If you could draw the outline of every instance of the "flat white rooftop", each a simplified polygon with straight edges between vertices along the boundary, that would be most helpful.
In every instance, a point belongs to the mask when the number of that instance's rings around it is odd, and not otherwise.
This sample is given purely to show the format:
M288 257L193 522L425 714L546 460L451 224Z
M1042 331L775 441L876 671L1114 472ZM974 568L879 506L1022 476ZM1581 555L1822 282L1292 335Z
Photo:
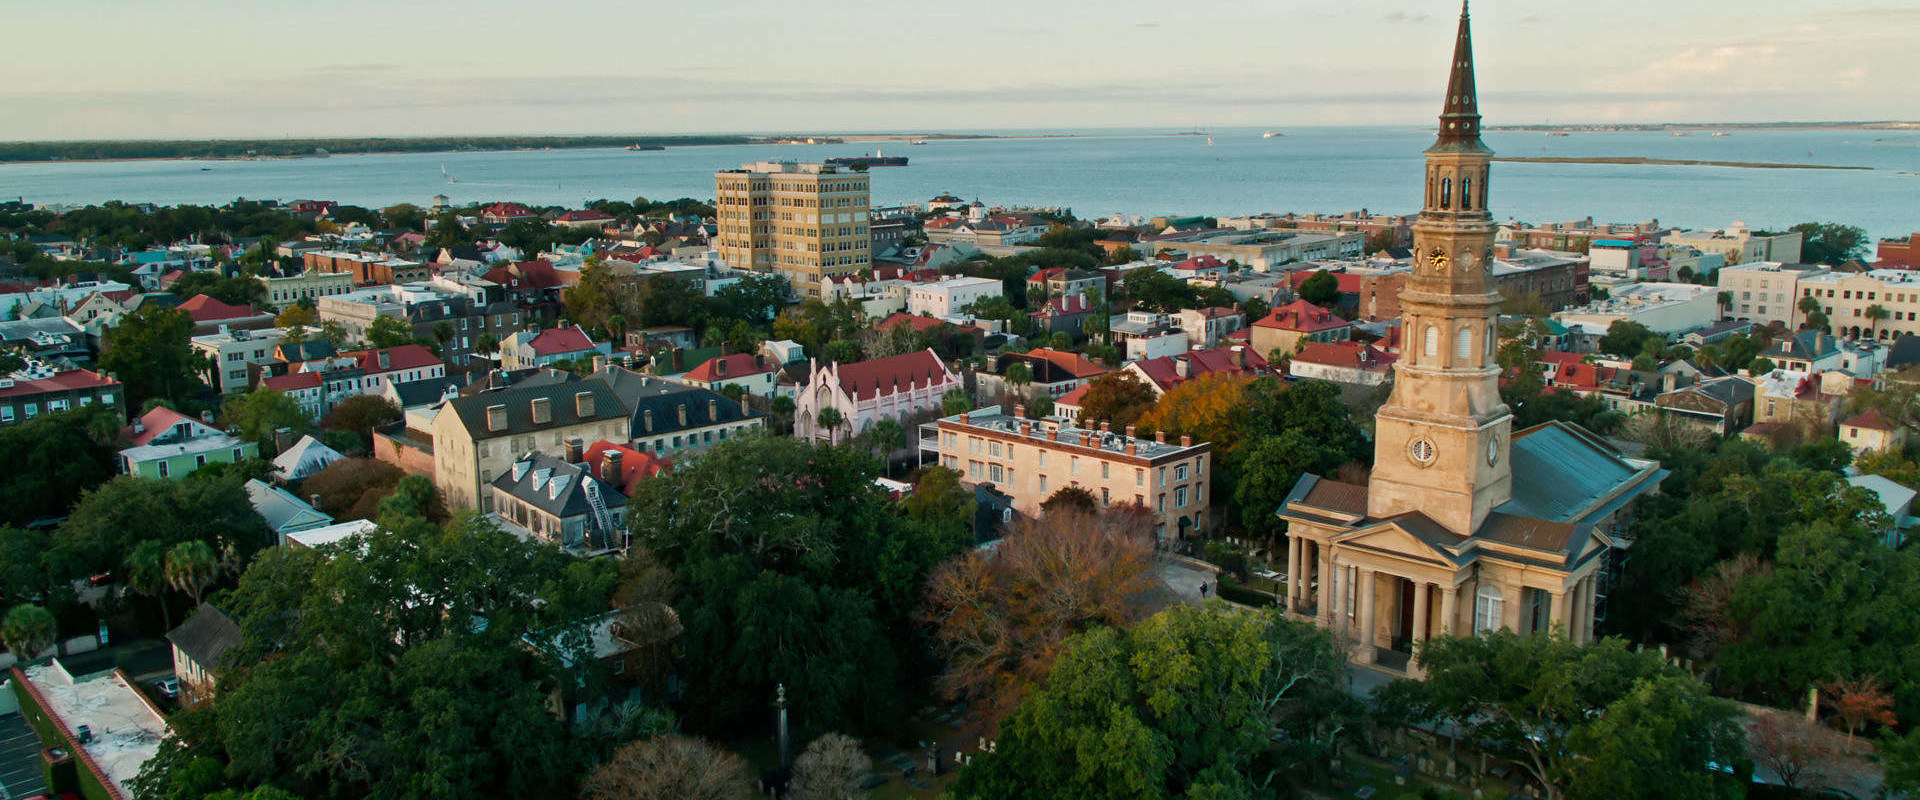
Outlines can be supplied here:
M115 672L76 681L55 663L25 669L28 680L46 701L49 710L77 735L81 725L89 729L93 741L83 745L86 755L95 762L124 797L132 797L126 785L156 753L167 728L165 720L149 706L139 693Z

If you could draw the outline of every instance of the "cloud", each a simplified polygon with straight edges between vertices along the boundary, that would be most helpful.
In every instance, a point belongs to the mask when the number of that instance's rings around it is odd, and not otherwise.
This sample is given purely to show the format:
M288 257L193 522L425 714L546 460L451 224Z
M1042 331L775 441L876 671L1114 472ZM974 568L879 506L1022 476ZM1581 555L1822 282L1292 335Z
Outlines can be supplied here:
M1423 23L1430 19L1429 15L1425 13L1411 14L1404 11L1396 10L1385 15L1382 20L1390 24L1418 24Z
M1665 80L1686 77L1720 75L1738 67L1744 72L1750 72L1758 63L1770 60L1781 51L1774 44L1734 44L1703 48L1690 48L1665 59L1651 63L1641 70L1650 78Z

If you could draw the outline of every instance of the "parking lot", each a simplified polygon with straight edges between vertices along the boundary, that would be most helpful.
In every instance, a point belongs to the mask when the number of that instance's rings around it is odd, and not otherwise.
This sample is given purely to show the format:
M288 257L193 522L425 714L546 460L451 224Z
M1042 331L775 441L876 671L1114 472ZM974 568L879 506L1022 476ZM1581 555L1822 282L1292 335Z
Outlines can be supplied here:
M0 715L0 798L17 798L45 791L39 755L42 744L19 713Z

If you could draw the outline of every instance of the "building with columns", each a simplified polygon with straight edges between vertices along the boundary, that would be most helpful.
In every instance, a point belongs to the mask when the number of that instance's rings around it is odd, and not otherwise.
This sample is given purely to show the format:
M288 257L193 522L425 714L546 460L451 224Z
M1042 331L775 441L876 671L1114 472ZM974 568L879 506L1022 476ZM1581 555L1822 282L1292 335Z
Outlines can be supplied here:
M1587 642L1604 602L1609 556L1618 546L1634 499L1657 488L1665 474L1655 462L1627 458L1603 439L1576 426L1553 422L1513 432L1512 415L1498 394L1497 325L1500 296L1493 277L1495 226L1487 204L1492 153L1480 138L1468 17L1463 9L1437 142L1426 151L1425 205L1414 227L1414 266L1400 297L1405 336L1391 397L1376 415L1375 464L1368 485L1351 484L1303 475L1277 513L1288 533L1287 609L1341 631L1352 644L1352 660L1415 673L1409 657L1418 642L1439 634L1476 634L1505 627L1523 633L1562 630L1576 642Z

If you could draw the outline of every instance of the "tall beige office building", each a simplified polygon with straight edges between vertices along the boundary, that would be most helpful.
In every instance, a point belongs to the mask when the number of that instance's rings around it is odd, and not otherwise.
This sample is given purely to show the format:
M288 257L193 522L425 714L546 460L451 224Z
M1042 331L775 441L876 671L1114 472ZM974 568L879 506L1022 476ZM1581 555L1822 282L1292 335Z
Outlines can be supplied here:
M869 178L864 172L820 163L760 162L716 173L719 254L729 265L778 274L788 279L799 297L819 297L823 280L864 270L870 265L869 211Z

